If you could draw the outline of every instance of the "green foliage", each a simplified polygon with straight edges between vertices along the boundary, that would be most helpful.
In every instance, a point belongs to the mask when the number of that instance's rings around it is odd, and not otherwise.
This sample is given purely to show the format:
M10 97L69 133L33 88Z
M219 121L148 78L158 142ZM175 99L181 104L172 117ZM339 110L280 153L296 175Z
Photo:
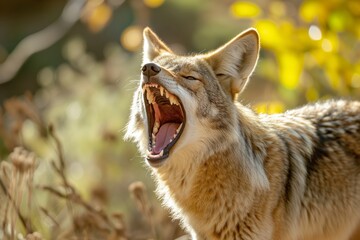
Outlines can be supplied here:
M276 82L279 97L285 104L285 108L302 104L306 101L313 101L333 97L360 96L360 90L357 83L360 69L359 49L353 47L359 44L359 31L356 26L359 22L359 12L354 9L359 9L359 4L354 1L315 1L311 0L298 3L274 1L268 2L269 11L263 13L258 16L252 16L251 24L257 28L261 36L262 54L257 72L258 76ZM243 3L243 11L247 6ZM237 2L232 5L240 4ZM274 66L277 70L273 71ZM240 13L239 17L243 17Z

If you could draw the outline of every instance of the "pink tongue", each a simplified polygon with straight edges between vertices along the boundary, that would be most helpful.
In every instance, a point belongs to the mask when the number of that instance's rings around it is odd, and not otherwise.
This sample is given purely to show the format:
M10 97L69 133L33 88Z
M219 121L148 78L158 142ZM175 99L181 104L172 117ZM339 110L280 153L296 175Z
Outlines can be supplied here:
M162 125L161 125L159 130L157 134L156 135L156 141L154 149L153 147L153 152L156 154L158 154L169 144L171 139L173 139L177 129L180 125L181 124L175 123L166 123Z

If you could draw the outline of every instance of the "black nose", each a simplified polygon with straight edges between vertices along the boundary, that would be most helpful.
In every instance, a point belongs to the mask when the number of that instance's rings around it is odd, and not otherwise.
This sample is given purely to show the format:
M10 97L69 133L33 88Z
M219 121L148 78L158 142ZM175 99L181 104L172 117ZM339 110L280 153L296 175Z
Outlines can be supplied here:
M154 76L158 74L161 70L161 68L157 65L154 63L148 63L144 65L143 65L142 69L141 69L144 76L147 76L149 78L152 76Z

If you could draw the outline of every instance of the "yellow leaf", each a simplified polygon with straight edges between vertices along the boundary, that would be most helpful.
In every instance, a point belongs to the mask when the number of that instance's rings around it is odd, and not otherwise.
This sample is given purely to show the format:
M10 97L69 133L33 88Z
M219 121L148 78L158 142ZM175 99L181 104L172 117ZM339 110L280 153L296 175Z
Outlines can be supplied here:
M255 23L255 27L256 27L261 37L261 45L265 48L277 48L282 45L282 42L280 37L278 36L281 36L279 30L278 26L272 21L268 20L260 20Z
M91 31L96 32L101 31L99 30L103 29L110 19L112 15L112 10L106 3L102 3L97 6L91 9L87 12L85 17L85 21L90 29Z
M298 85L303 65L303 59L299 58L299 56L294 53L290 52L285 52L280 54L279 54L278 58L279 62L280 72L280 81L282 85L286 88L291 89L295 89Z
M322 49L315 48L317 49L312 50L314 51L309 52L312 57L316 60L316 64L318 65L322 65L326 63L328 55L327 53L326 55Z
M231 14L236 18L252 18L256 17L261 14L261 9L255 4L251 2L241 1L237 1L232 4L230 8Z
M164 3L164 0L144 0L144 4L149 7L152 8L156 8L160 6Z
M299 12L300 17L303 21L308 22L308 23L313 22L316 20L324 20L325 16L325 9L323 5L318 1L305 1L301 6Z
M264 113L271 114L282 113L285 109L284 105L282 103L277 101L272 101L274 102L263 102L259 103L254 106L257 113Z
M136 51L141 47L142 39L142 32L139 26L130 26L124 30L120 38L120 41L122 45L126 50L131 51Z

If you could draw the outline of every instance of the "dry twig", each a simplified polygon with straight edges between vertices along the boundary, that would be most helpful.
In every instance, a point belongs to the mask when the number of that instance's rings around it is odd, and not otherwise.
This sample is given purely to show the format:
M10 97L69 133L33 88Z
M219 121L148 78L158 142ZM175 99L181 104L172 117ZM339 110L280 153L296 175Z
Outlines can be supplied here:
M25 187L30 197L31 193L31 186L33 174L35 167L35 156L33 153L29 152L22 148L18 147L8 156L12 164L7 169L11 170L11 177L8 172L6 172L5 167L2 167L3 173L3 177L7 178L9 185L9 189L4 183L2 178L0 176L0 185L7 198L6 205L4 222L2 227L5 229L5 226L10 223L11 236L13 236L15 231L16 219L19 219L22 224L26 230L27 234L33 232L34 228L29 218L27 218L21 213L20 208L21 203L24 190L23 187ZM28 204L28 208L30 212L30 208L30 201ZM14 211L16 216L13 215Z
M133 183L129 186L129 192L130 190L132 196L136 203L138 208L140 211L145 217L147 221L151 228L152 233L154 238L158 238L153 218L152 213L152 209L151 204L147 196L146 192L146 188L144 184L142 182L138 181Z
M12 197L9 193L6 187L1 178L0 179L0 186L3 192L4 192L7 197L9 201L13 206L15 209L17 215L25 229L27 229L28 232L33 232L32 227L31 225L26 222L28 222L24 216L22 214L18 206L16 206L14 201ZM5 222L4 221L2 228L4 229L7 226L4 226Z

